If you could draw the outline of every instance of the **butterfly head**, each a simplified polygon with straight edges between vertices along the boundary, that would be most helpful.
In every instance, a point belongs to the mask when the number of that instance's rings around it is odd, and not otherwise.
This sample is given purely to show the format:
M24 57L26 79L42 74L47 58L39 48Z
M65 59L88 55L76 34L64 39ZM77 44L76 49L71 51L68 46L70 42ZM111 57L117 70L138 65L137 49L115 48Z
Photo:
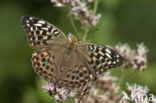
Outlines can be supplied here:
M75 36L70 33L68 36L68 38L70 45L75 45L76 44L78 40L77 40L76 36Z
M77 39L76 36L75 36L70 33L68 36L69 43L68 48L69 51L75 50L74 49L77 43Z

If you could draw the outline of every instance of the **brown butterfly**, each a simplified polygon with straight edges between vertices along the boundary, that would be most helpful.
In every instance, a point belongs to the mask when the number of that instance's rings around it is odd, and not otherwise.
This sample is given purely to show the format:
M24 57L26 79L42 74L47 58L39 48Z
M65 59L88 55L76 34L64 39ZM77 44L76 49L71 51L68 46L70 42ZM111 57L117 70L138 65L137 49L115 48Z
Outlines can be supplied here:
M50 82L61 84L71 88L76 88L84 85L97 75L102 73L109 69L117 67L123 64L123 58L114 50L108 47L91 43L89 43L77 42L77 39L73 36L67 37L63 32L53 25L41 19L33 17L28 16L24 16L23 18L22 16L22 24L27 34L28 39L31 46L32 47L36 49L35 53L33 53L32 58L32 63L36 73L46 80Z

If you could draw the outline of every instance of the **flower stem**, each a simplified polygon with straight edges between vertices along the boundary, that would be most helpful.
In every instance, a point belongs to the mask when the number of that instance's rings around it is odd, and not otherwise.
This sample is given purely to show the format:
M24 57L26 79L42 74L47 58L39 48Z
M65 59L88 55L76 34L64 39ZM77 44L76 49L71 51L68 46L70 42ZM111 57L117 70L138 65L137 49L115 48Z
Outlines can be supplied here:
M123 74L120 78L118 84L119 88L120 87L124 80L126 75L125 74L125 69L121 69L122 74Z
M79 34L77 28L73 19L72 15L70 15L70 21L74 31L76 34L75 34L79 39L78 34Z
M57 103L64 103L61 101L57 101Z
M90 28L88 28L86 27L84 31L84 35L83 36L82 41L86 41L87 35L89 31Z
M86 41L88 33L91 27L86 27L84 31L84 34L82 38L82 41ZM99 0L94 0L94 3L93 12L95 16L98 8L98 6Z
M77 103L81 103L82 99L83 99L83 96L81 95Z
M99 0L94 0L94 6L93 10L94 14L96 14L98 7Z

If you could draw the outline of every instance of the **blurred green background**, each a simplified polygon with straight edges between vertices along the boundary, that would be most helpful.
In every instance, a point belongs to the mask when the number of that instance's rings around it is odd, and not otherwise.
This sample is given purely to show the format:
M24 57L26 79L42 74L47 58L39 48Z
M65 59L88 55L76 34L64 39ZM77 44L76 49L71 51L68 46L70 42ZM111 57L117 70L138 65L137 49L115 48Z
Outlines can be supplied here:
M33 50L29 46L25 33L22 27L20 21L21 17L25 15L29 15L42 18L50 22L55 25L67 34L68 32L74 33L69 20L68 15L68 9L64 8L59 8L55 7L49 0L0 0L0 103L53 103L51 97L41 89L42 81L35 73L32 67L31 61L31 57ZM116 44L120 42L124 43L128 43L132 48L136 49L136 43L140 43L143 42L147 46L149 50L148 57L148 66L146 70L135 75L132 75L126 78L124 82L137 83L142 85L146 85L150 88L152 93L156 94L156 82L155 78L156 72L156 26L156 0L101 0L99 7L98 13L102 13L102 17L99 23L95 28L100 29L97 31L89 34L88 39L95 43L114 46ZM117 76L122 75L119 69L113 69L113 74ZM122 84L123 89L125 89L125 83Z

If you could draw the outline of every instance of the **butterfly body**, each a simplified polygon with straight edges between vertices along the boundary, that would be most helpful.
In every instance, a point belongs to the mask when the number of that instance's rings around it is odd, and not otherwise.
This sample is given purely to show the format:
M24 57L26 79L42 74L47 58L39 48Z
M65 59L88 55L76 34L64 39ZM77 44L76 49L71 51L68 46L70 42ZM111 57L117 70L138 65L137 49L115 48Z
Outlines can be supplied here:
M104 46L91 43L78 42L76 38L76 37L69 35L67 39L66 35L63 32L56 27L49 23L41 19L33 17L28 16L24 16L22 19L22 24L27 34L28 39L30 46L36 49L32 56L32 63L36 73L46 80L50 82L56 83L62 85L64 85L71 88L76 88L84 85L93 79L96 75L101 74L105 71L112 68L120 66L123 62L122 58L117 52L110 48Z

